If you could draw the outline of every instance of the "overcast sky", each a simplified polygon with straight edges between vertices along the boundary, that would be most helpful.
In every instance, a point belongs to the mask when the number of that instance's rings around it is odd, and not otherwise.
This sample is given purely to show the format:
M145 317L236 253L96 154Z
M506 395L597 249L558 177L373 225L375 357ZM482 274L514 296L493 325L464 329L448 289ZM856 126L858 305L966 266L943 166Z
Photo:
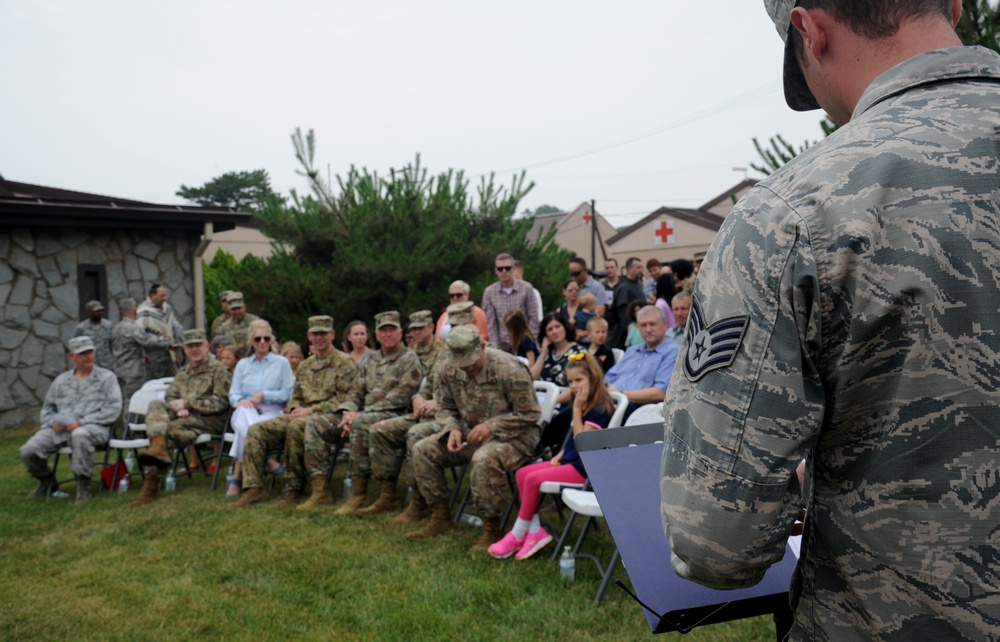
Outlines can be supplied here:
M696 207L745 177L739 168L758 160L751 141L781 133L794 143L820 138L820 112L797 114L785 106L781 90L781 43L759 0L722 0L718 2L561 0L489 2L441 0L367 2L334 0L140 1L3 0L0 6L0 172L6 179L161 203L182 203L175 193L181 184L197 186L227 171L267 169L276 190L307 189L297 167L289 137L296 127L317 131L317 164L337 175L354 164L381 172L410 163L418 152L428 170L461 169L473 177L494 171L504 185L522 167L536 184L520 209L549 204L568 209L591 198L616 227L664 205Z

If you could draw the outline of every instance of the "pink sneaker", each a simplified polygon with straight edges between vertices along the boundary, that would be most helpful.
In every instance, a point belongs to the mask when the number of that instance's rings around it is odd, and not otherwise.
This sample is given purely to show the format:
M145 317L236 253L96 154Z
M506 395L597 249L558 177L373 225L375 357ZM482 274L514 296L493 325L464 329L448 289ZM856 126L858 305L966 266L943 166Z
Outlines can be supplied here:
M543 527L540 530L534 533L528 533L522 543L520 549L516 554L515 559L522 560L529 558L547 545L554 539Z
M513 532L509 532L501 539L488 547L488 551L491 556L498 559L505 559L509 557L521 548L525 540L523 539L519 540L514 536Z

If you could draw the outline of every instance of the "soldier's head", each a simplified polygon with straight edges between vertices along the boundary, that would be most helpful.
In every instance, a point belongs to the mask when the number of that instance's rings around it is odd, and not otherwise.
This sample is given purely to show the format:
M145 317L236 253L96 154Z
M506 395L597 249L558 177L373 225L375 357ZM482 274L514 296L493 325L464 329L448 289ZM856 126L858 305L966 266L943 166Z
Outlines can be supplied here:
M691 304L691 297L689 293L682 291L674 295L671 301L671 309L678 326L683 328L686 324L690 312Z
M156 307L162 307L167 298L167 290L165 286L159 283L153 283L150 288L148 294L150 302Z
M396 349L401 343L403 336L403 332L398 311L387 311L377 314L375 318L376 338L383 353L386 354Z
M482 341L478 328L470 325L463 325L452 329L445 339L450 351L449 361L450 364L461 369L470 376L475 376L483 366L485 359L485 345Z
M123 318L127 318L132 319L136 318L136 301L130 297L119 299L118 304L120 316Z
M421 310L410 315L408 328L412 333L414 344L425 346L430 344L434 338L434 325L432 313L428 310Z
M104 307L98 300L90 300L85 305L85 310L89 319L94 323L98 323L103 319Z
M654 305L646 305L639 310L636 315L636 324L645 342L647 349L652 349L659 345L664 339L666 335L666 324L665 317L662 311Z
M234 292L230 290L223 290L219 295L219 303L222 310L227 316L231 316L228 303L228 299Z
M509 253L501 253L496 257L494 269L499 281L502 286L507 287L512 286L515 278L513 273L514 267L514 259Z
M231 317L235 322L239 323L245 318L246 310L242 292L232 292L227 299L228 306Z
M334 319L329 316L321 315L308 318L308 326L307 337L310 343L312 353L324 358L331 352L335 335L334 326Z
M90 337L84 336L75 337L68 342L68 356L74 362L76 375L84 376L89 375L94 366L95 360L95 347Z
M196 364L203 362L208 357L210 350L205 331L199 329L185 330L183 337L184 342L183 347L184 352L190 362Z
M450 304L446 310L448 322L452 327L456 326L474 323L475 316L474 311L476 306L470 301Z

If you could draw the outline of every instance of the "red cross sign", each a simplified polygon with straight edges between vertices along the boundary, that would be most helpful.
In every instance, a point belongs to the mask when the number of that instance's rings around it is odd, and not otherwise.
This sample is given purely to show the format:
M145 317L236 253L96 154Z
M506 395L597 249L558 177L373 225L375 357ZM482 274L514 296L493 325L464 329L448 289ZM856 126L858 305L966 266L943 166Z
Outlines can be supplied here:
M583 215L583 219L585 223L586 224L590 224L589 223L592 219L591 214L590 216L589 211L585 210Z
M674 222L671 218L666 220L660 221L659 227L654 232L654 245L673 245L675 242L675 235Z

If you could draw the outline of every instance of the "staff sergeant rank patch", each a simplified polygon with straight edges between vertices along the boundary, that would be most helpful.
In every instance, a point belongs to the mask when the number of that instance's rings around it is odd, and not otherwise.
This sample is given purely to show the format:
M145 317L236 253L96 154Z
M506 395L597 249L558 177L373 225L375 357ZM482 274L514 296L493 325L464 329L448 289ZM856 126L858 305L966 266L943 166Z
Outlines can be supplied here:
M703 314L698 301L693 300L691 310L686 329L687 349L684 359L684 370L687 377L692 383L711 371L731 365L742 342L749 323L749 315L730 317L718 321L706 328Z

